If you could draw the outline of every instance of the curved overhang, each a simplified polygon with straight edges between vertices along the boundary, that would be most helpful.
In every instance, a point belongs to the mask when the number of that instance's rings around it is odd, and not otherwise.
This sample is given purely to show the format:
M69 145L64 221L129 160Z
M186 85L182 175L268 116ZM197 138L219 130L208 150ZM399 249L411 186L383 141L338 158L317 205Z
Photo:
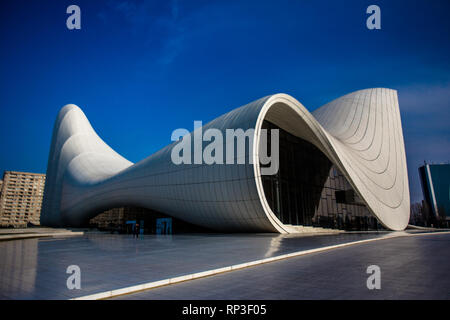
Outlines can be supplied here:
M268 120L286 131L315 145L343 174L370 211L389 230L405 230L409 220L409 193L404 145L396 90L379 88L358 91L338 99L316 110L323 125L297 99L285 94L275 94L266 101L259 114L255 128L254 156L253 160L258 194L263 208L268 218L279 232L289 232L289 228L280 221L271 209L265 196L260 171L259 152L261 128L264 120ZM388 146L382 156L383 146ZM327 113L326 117L320 116ZM378 128L376 124L378 118ZM377 173L374 177L373 172Z

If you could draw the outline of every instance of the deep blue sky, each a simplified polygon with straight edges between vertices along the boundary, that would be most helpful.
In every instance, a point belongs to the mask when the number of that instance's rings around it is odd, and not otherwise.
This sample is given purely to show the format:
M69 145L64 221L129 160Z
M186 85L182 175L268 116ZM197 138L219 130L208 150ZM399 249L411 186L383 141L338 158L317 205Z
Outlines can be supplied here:
M169 143L172 131L177 128L192 128L194 120L208 121L232 109L269 94L283 92L294 96L311 111L335 98L359 89L374 87L386 87L398 90L406 146L412 201L422 200L417 168L425 160L437 162L450 160L449 100L450 96L450 9L450 0L410 1L317 1L307 0L285 1L193 1L159 1L1 0L0 8L0 170L18 170L45 173L53 124L56 114L64 104L73 103L81 107L100 136L114 149L133 162L139 161ZM70 31L66 27L66 7L75 3L81 7L81 30ZM370 31L366 27L366 9L372 3L381 7L381 30Z

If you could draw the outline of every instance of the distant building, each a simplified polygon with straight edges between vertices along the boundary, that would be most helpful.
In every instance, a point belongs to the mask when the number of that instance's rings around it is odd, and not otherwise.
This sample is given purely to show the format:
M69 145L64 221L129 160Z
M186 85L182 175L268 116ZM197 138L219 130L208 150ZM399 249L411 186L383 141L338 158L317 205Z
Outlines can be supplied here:
M0 225L3 227L12 226L17 227L26 226L28 222L36 225L40 225L40 216L46 175L42 174L12 171L4 171L3 180L0 186Z
M443 224L444 226L448 226L450 219L450 164L429 164L425 163L425 165L419 168L419 173L424 199L424 207L430 211L430 215L433 221L438 224Z

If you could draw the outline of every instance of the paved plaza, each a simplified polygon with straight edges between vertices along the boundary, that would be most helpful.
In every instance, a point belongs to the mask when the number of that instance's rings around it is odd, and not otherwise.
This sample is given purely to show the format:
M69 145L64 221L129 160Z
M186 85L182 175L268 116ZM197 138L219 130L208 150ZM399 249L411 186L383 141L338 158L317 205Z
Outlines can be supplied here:
M281 299L286 300L309 299L427 299L446 300L450 299L450 279L449 275L450 265L450 234L439 235L404 237L356 245L279 261L222 274L117 297L115 299L227 299ZM368 290L366 283L369 276L366 272L367 266L377 264L381 270L381 290Z
M373 233L348 233L336 235L304 236L268 234L193 234L168 236L146 235L137 240L128 235L86 234L80 237L0 241L0 299L69 299L184 275L295 252L362 240L392 236L391 232ZM409 236L382 240L274 262L119 297L129 299L281 299L376 298L439 298L448 299L449 278L447 274L450 264L450 234ZM365 268L371 264L378 264L382 270L382 290L376 292L367 290ZM81 270L81 290L69 290L65 284L69 275L65 272L69 265L78 265Z

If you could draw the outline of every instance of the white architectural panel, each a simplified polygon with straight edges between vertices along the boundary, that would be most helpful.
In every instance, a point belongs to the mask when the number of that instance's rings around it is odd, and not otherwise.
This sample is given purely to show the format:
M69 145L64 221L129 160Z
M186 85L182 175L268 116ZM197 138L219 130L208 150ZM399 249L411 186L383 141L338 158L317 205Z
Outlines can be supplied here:
M370 211L386 227L393 230L403 230L407 225L409 218L409 192L404 144L396 90L379 88L358 91L335 100L311 113L298 101L286 94L277 94L263 98L231 111L203 126L203 130L215 127L225 133L226 129L243 129L254 128L253 147L246 156L253 158L253 163L229 165L221 164L172 164L171 151L177 141L134 165L105 144L95 132L81 109L74 105L67 105L59 112L54 128L48 165L42 218L41 223L49 225L77 225L106 209L123 206L138 206L155 210L194 224L222 231L276 232L285 233L293 230L282 223L271 210L265 197L260 174L259 159L259 142L262 123L267 120L294 135L310 142L320 149L344 175Z

